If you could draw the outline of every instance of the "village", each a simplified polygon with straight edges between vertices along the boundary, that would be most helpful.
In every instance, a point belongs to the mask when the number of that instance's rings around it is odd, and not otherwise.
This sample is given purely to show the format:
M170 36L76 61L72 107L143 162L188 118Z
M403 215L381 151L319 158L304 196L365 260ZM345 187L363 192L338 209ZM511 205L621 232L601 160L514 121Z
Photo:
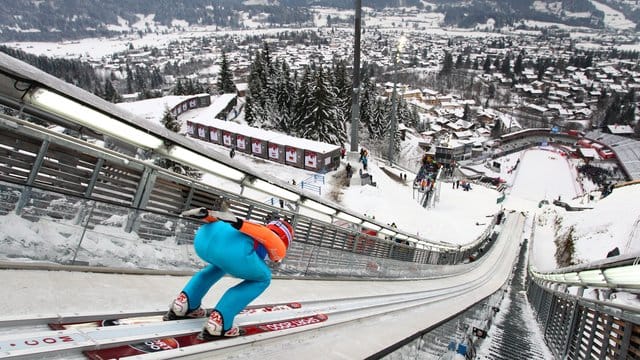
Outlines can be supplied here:
M416 11L387 10L378 12L368 10L362 38L362 64L378 70L379 77L375 78L379 97L391 98L394 92L420 115L420 123L413 129L399 123L399 131L421 137L421 147L441 162L460 161L480 156L500 145L497 136L529 128L553 128L559 131L585 132L593 128L602 128L617 135L630 136L637 134L636 117L611 124L603 123L613 94L638 104L636 92L640 87L640 71L637 52L626 46L638 39L634 32L604 32L584 28L566 29L560 27L469 30L431 28L431 24L418 21L432 15ZM194 67L190 75L163 75L161 90L163 95L171 95L177 81L188 79L207 89L215 88L221 53L225 53L234 76L236 96L224 96L225 105L216 104L222 114L217 118L241 120L252 54L268 45L271 57L286 59L295 73L311 62L329 67L336 58L351 62L353 55L353 32L346 13L332 14L333 24L301 29L271 28L252 29L245 31L187 32L163 45L158 46L134 40L139 35L123 36L121 41L129 42L127 50L97 59L87 59L98 71L124 81L127 68L158 68L181 65ZM140 100L139 92L121 95L124 102ZM442 73L448 56L452 64L446 75Z

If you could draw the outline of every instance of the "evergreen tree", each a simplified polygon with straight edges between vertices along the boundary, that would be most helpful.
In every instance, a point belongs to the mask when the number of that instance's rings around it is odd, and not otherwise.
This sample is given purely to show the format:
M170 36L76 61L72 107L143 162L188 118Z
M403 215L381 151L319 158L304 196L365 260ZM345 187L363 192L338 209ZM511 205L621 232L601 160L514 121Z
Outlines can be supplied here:
M337 91L337 97L338 105L344 117L343 121L348 121L351 117L352 93L352 80L348 73L346 61L341 60L336 62L333 71L333 85L334 83Z
M391 115L393 110L393 106L392 99L388 99L382 103L383 109L383 125L382 129L381 138L385 139L384 141L387 145L391 140L394 145L394 153L396 153L400 150L401 138L401 134L398 130L398 125L403 122L401 120L404 115L404 111L401 111L403 101L400 99L396 99L397 102L396 107L396 127L394 132L392 129L392 119ZM389 139L393 136L393 140Z
M464 113L462 119L466 121L471 121L471 119L470 108L468 104L465 104L464 111Z
M192 168L179 163L170 159L164 158L157 158L154 162L156 165L169 170L175 173L187 176L194 179L198 179L198 180L202 178L202 173L197 169ZM162 119L161 118L161 123L169 130L176 133L180 131L181 124L177 118L167 109L166 109Z
M276 67L278 70L274 72L275 81L277 85L274 90L274 95L275 103L278 107L279 112L279 116L273 123L275 128L285 133L289 133L293 130L294 106L296 98L296 89L295 78L291 76L291 71L287 62L283 60L284 61L278 62Z
M404 99L400 98L397 101L397 107L396 118L398 122L406 125L410 122L412 121L412 115L408 104Z
M459 54L456 60L455 64L455 68L458 69L462 68L463 66L463 53Z
M465 69L470 69L471 67L471 62L470 57L471 56L467 55L465 60L463 66Z
M325 142L337 145L346 142L346 132L340 108L337 106L336 91L335 87L331 83L323 70L320 66L314 75L314 85L311 102L311 113L301 129L304 138Z
M621 123L630 125L635 122L635 112L636 108L635 95L635 89L630 89L627 93L622 101L622 108L620 118Z
M609 106L606 111L604 120L602 126L603 128L609 125L619 124L621 109L621 101L620 97L618 93L614 92L613 97Z
M251 65L248 80L248 89L246 97L245 112L245 119L249 125L261 127L262 123L260 117L266 101L266 96L265 92L267 84L267 73L262 55L260 51L257 51Z
M183 95L192 95L196 93L196 90L193 81L190 79L185 79L184 92L186 93Z
M521 75L523 70L523 58L522 54L518 54L518 55L514 64L514 73L518 75Z
M490 83L488 91L488 98L490 99L494 99L496 94L496 87L494 83Z
M166 109L161 120L161 124L167 129L173 132L177 133L179 132L181 128L181 124L179 120L168 110L170 109Z
M362 81L361 88L362 86L362 92L360 96L360 111L359 132L365 128L369 129L369 124L373 116L373 112L375 111L376 99L375 85L369 76L365 76Z
M485 73L490 73L491 69L491 60L489 56L488 55L483 63L483 69Z
M152 71L151 78L151 88L156 90L162 88L163 83L164 85L164 80L162 76L158 67L154 66Z
M445 54L442 67L440 71L439 75L444 76L450 75L452 71L453 67L453 59L451 53L445 50Z
M302 136L306 124L312 120L310 118L313 111L313 107L312 98L314 91L313 73L309 66L305 66L304 70L296 96L296 100L294 106L292 126L294 133Z
M502 121L498 119L497 118L494 122L494 124L491 130L491 138L497 139L498 138L504 133L503 128Z
M126 79L127 93L130 94L134 93L133 82L133 73L128 63L126 66Z
M217 84L217 88L219 93L235 93L236 91L235 85L233 81L233 73L231 72L225 51L222 51L222 57L220 65L220 71L218 75Z
M135 86L137 91L143 91L147 89L147 84L145 76L145 68L142 66L136 66L134 74L134 80Z
M104 91L104 99L113 103L117 103L121 101L122 99L114 87L112 83L108 78L105 82Z
M373 140L382 139L385 132L386 126L388 122L385 119L387 112L387 108L383 100L376 99L373 107L370 114L370 120L367 124L367 129L369 134L369 138Z
M511 74L510 59L508 56L504 58L501 67L501 72L507 76L510 76Z
M185 92L181 79L176 80L176 84L173 90L173 94L176 95L184 95L185 93Z

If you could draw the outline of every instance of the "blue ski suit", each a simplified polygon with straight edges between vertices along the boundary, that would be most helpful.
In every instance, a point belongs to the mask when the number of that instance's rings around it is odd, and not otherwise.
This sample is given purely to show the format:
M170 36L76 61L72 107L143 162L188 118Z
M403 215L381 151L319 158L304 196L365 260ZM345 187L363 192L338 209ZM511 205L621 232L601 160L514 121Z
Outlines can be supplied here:
M235 316L257 297L270 285L271 277L271 272L265 261L267 251L264 245L240 230L246 224L255 227L265 227L238 219L234 224L221 220L202 225L195 234L194 245L197 255L209 264L193 276L182 291L188 296L190 310L198 308L201 304L202 299L212 286L226 274L245 280L228 289L221 298L215 308L222 315L224 332L232 326ZM271 230L265 230L270 234L279 239Z

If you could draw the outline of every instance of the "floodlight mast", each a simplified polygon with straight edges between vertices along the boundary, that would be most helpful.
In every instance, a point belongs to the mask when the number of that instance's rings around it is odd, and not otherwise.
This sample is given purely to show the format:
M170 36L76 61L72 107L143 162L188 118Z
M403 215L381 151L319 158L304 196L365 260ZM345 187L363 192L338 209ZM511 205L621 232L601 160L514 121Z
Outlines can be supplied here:
M361 29L361 0L355 0L355 15L354 38L354 51L353 74L352 104L351 121L351 135L350 152L358 152L358 138L359 116L360 110L359 105L360 83L360 51Z

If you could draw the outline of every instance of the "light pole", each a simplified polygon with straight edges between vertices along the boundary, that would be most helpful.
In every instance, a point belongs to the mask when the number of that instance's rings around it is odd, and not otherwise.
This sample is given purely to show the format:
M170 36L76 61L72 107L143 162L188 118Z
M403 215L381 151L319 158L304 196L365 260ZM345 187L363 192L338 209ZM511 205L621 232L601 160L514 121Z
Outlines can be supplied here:
M350 151L354 153L358 151L358 133L360 109L359 105L360 83L360 51L361 29L361 0L355 0L355 10L354 41L354 52L353 75L352 109L351 120L351 138Z
M393 80L392 105L391 116L390 120L391 124L388 154L389 163L390 167L393 163L393 157L395 138L395 134L397 130L397 119L396 115L397 109L397 66L398 58L406 41L406 37L401 36L398 41L393 58Z

